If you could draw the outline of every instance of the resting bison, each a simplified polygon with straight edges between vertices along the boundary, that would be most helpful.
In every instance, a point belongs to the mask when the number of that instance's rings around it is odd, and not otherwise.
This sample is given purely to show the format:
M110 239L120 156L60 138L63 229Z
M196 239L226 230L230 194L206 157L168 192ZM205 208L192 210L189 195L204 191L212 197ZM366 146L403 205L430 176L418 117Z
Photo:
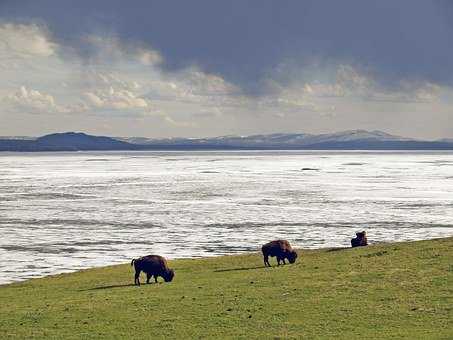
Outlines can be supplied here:
M356 234L356 238L351 239L351 246L353 247L366 246L368 245L367 241L366 232L364 231L360 232L357 232Z
M154 276L155 283L157 283L157 277L160 276L167 282L171 282L174 276L174 271L171 269L169 269L166 260L162 256L156 255L149 255L136 259L132 259L131 266L134 265L135 269L135 278L134 285L140 285L140 281L139 279L141 271L145 272L147 276L147 283L149 283L151 276Z
M296 261L297 255L296 251L294 251L288 241L284 240L276 240L268 243L262 246L262 250L264 261L265 266L271 266L269 262L269 256L273 257L277 257L277 264L280 265L280 260L286 265L285 259L288 259L289 263L294 263Z

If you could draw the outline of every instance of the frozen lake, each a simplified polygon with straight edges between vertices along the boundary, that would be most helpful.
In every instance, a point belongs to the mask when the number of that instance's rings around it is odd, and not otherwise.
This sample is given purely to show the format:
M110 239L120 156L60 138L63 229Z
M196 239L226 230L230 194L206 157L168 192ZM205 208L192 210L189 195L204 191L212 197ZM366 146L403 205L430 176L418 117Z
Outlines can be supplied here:
M127 262L132 258L155 253L173 258L211 256L258 250L261 244L275 238L287 238L294 246L308 248L347 246L356 231L366 229L371 242L426 239L453 235L453 152L299 152L273 151L268 152L94 152L25 154L19 153L0 153L0 283L4 283L96 266Z

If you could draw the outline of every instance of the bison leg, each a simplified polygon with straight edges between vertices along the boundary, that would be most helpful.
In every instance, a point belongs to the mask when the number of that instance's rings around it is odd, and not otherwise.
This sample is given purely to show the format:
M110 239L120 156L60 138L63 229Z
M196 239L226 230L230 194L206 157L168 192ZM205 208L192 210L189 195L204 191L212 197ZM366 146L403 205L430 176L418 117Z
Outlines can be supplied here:
M286 265L285 258L282 258L283 264Z
M146 276L147 274L147 279L146 283L149 284L150 282L151 275L147 273Z
M142 271L138 270L138 272L136 269L135 275L135 279L134 284L140 286L140 279L139 281L140 273Z
M155 283L159 282L157 280L158 275L154 274L156 275L154 275Z
M280 263L281 259L278 255L277 257L277 265L280 266Z
M265 267L268 266L270 267L269 258L267 255L265 256L264 257L264 263Z

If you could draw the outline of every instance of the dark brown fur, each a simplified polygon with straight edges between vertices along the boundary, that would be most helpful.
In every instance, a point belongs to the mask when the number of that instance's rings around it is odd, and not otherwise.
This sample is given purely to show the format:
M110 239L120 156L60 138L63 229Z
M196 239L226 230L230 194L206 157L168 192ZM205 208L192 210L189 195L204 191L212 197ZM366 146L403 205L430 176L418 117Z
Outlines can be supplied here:
M357 232L356 234L356 238L351 239L351 246L354 247L367 246L368 244L365 230L361 232Z
M273 257L277 257L277 264L280 265L280 260L286 265L285 259L288 259L289 263L294 263L297 257L297 253L292 248L288 241L284 240L276 240L268 243L262 246L262 250L264 261L265 266L271 266L269 262L269 256Z
M140 285L140 281L139 279L141 271L145 272L147 276L147 283L149 283L151 276L154 276L155 283L157 283L157 277L160 276L167 282L171 282L174 276L174 271L168 267L166 260L162 256L156 255L149 255L136 259L132 259L131 266L134 265L135 271L135 278L134 285Z

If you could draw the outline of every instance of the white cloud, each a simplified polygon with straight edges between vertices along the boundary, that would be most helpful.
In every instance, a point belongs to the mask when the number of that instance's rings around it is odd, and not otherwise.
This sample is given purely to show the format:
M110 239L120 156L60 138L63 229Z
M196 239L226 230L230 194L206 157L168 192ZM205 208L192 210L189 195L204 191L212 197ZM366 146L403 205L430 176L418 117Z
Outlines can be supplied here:
M125 43L115 37L95 35L86 36L83 41L92 53L87 64L68 50L61 54L55 53L62 48L50 40L48 32L42 27L34 24L26 25L5 24L0 27L1 46L0 51L3 56L12 62L17 63L17 57L39 56L48 58L42 59L18 63L15 70L9 72L4 80L0 80L0 96L7 92L8 105L42 111L55 112L87 112L91 115L105 116L108 111L125 111L131 116L153 115L157 112L163 115L164 109L152 103L156 101L167 109L171 107L189 105L192 113L205 113L210 107L239 106L250 103L240 93L239 89L219 76L206 73L196 67L191 67L172 73L163 73L158 66L164 61L159 52L150 47L135 43ZM11 89L6 89L16 82L14 87L20 87L25 82L32 88L39 87L41 92L23 87L25 92L11 94ZM162 120L169 124L191 126L194 124L179 123L181 119L170 113L165 114L170 118ZM55 105L55 92L63 104ZM20 44L13 44L13 39L17 40ZM220 117L217 112L213 117Z
M222 77L204 72L195 67L191 67L168 75L157 71L153 79L144 81L143 87L147 90L147 96L151 99L167 100L200 105L200 107L221 105L224 106L236 105L241 98L240 91L237 87L223 79Z
M424 82L402 81L399 85L388 88L380 85L372 76L361 73L351 65L344 65L340 64L337 67L333 76L329 77L331 81L325 81L313 80L307 81L303 79L293 79L288 83L283 84L273 81L271 82L280 102L297 106L304 106L308 107L315 102L318 103L322 100L328 102L330 98L337 98L346 101L356 100L377 102L381 101L396 102L431 102L439 99L441 91L441 87L435 84Z
M376 84L370 77L362 74L352 66L340 64L334 70L333 75L328 75L327 80L321 81L316 79L316 75L313 76L314 80L297 79L293 79L287 84L280 86L281 96L297 96L302 97L306 100L317 98L323 98L360 97L364 98L369 97L374 92Z
M156 51L149 49L139 49L137 52L137 57L140 62L144 65L148 65L147 66L160 64L162 62L162 58L160 54Z
M115 37L97 35L89 35L84 38L84 42L91 47L92 54L91 58L93 58L96 63L104 64L114 62L137 62L146 66L154 66L158 65L163 61L162 57L158 51L153 49L153 48L131 43L127 44Z
M85 95L85 97L90 104L96 107L102 107L104 104L104 100L102 100L99 96L95 94L90 92L87 92L83 95Z
M47 33L44 28L34 24L28 25L5 23L0 25L0 59L24 58L41 57L48 57L56 53L56 49L57 45L50 40Z
M140 109L148 108L150 106L147 100L130 91L121 89L119 90L110 87L106 90L97 90L94 92L87 92L84 94L88 104L96 108L119 110Z
M367 93L375 86L374 82L371 78L367 76L362 74L351 65L339 65L336 74L336 82L333 87L338 87L347 94L358 95L362 95Z
M56 105L55 100L53 96L48 94L42 93L39 91L31 89L27 89L25 86L21 86L17 92L10 94L3 98L3 103L9 105L12 109L17 110L25 109L33 113L40 112L52 112L59 111L60 108Z
M303 86L302 93L309 96L320 97L343 97L345 94L344 88L339 84L329 84L311 83L307 83Z
M209 74L203 72L195 68L190 68L179 74L180 86L185 86L186 92L190 93L194 95L211 96L215 96L232 95L236 94L240 91L236 86L226 81L221 77L217 75Z
M411 82L403 81L401 84L402 89L402 93L400 96L404 99L406 96L406 100L410 102L415 102L426 103L433 102L439 100L442 91L442 87L436 84L428 82Z

